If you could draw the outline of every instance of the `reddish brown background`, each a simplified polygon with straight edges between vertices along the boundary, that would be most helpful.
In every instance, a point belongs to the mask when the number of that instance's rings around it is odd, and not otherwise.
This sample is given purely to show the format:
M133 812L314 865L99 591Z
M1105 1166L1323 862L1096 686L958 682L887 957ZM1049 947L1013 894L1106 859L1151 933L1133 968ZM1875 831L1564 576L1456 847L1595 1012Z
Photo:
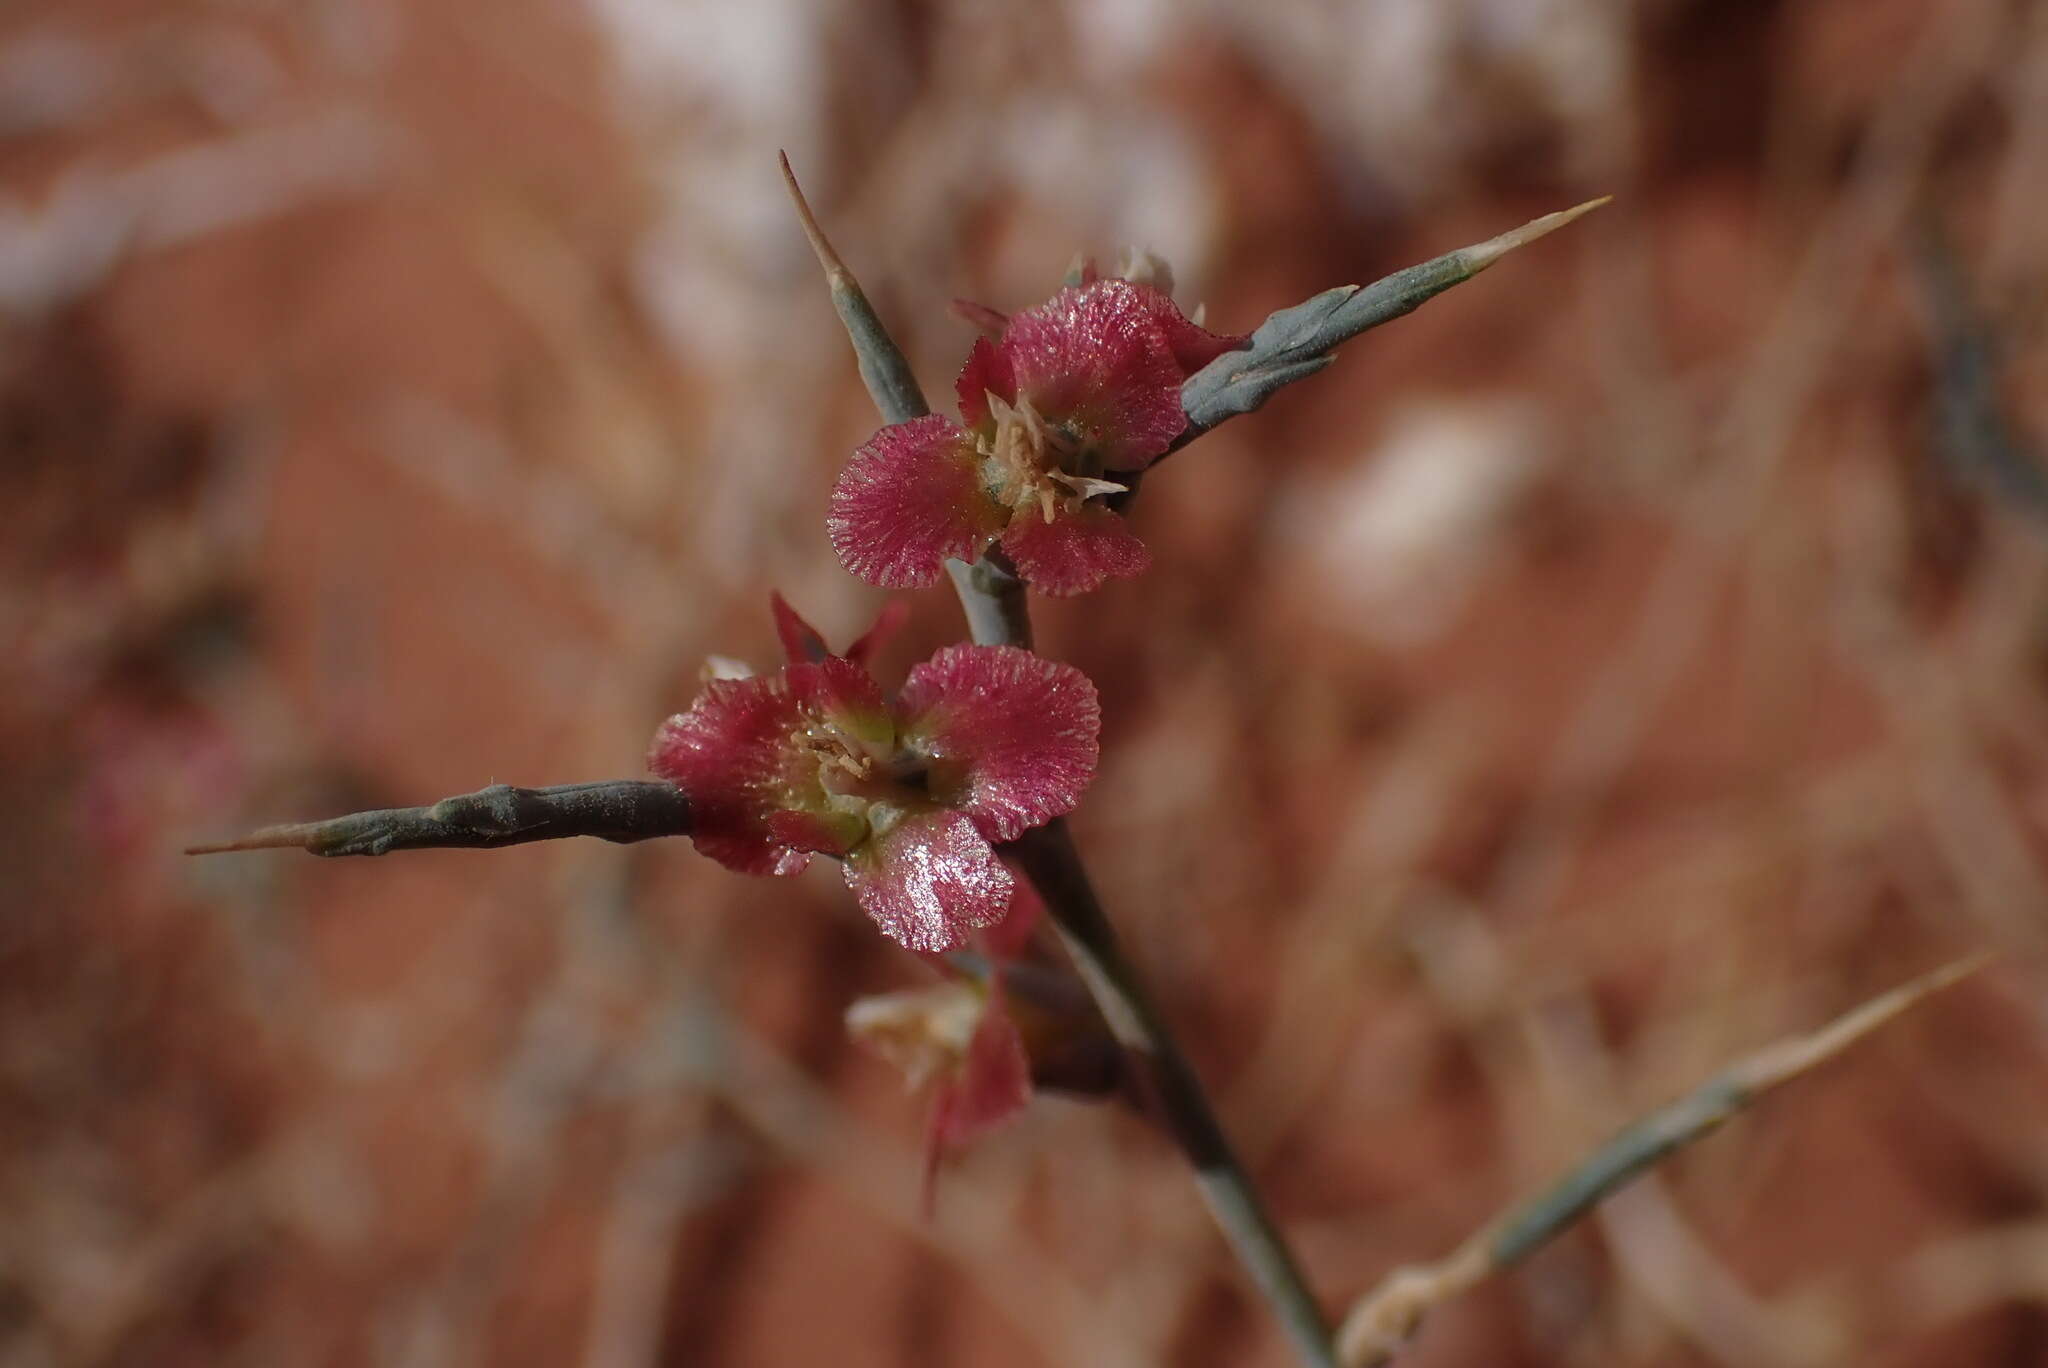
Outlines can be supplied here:
M1155 247L1224 328L1609 191L1615 205L1348 350L1331 372L1174 460L1141 501L1155 573L1040 612L1042 647L1087 669L1106 694L1106 764L1076 822L1108 897L1333 1307L1400 1262L1434 1256L1611 1131L1736 1056L1972 947L2002 948L2002 964L1704 1143L1515 1274L1437 1314L1409 1364L1997 1365L2046 1363L2048 574L2040 478L2048 147L2048 10L2016 0L1378 0L1187 6L512 0L14 0L0 25L0 1364L1209 1365L1286 1362L1168 1150L1117 1112L1049 1101L949 1173L933 1221L917 1207L918 1103L839 1026L850 999L922 980L862 922L831 876L743 881L674 842L321 862L283 853L189 862L178 848L255 824L477 788L629 774L710 651L768 660L771 584L845 641L879 603L833 564L820 521L832 472L874 423L774 173L787 146L844 251L939 394L968 339L946 299L1041 299L1075 248ZM1990 404L2019 440L1988 476L1983 436L1936 439L1934 376L1958 350L1916 293L1908 226L1935 211L2003 363ZM960 634L955 606L932 590L883 673Z

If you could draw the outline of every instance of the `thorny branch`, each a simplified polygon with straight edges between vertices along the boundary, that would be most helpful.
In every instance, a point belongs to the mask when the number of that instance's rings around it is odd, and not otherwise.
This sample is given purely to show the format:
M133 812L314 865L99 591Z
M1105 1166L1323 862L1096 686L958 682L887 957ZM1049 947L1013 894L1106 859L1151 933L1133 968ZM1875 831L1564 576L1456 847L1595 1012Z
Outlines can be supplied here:
M1382 1368L1415 1335L1426 1313L1496 1273L1512 1267L1570 1227L1606 1197L1680 1149L1705 1136L1769 1092L1829 1060L1929 996L1978 971L1990 957L1979 954L1947 965L1868 1001L1814 1032L1778 1041L1735 1063L1680 1099L1629 1126L1540 1195L1512 1209L1468 1238L1450 1255L1436 1263L1397 1269L1355 1304L1346 1317L1337 1341L1342 1368Z
M1166 1127L1195 1173L1211 1212L1305 1362L1315 1368L1336 1368L1330 1326L1306 1279L1223 1132L1199 1077L1144 990L1099 902L1065 822L1057 819L1005 847L1035 884L1062 939L1124 1051L1143 1101ZM908 376L907 363L815 221L784 156L781 166L797 212L825 273L876 406L888 422L896 411L917 415L928 411L921 393L895 388L886 377ZM1026 587L1005 565L986 554L972 566L953 560L948 567L977 644L1031 645Z
M1537 219L1512 231L1391 274L1371 284L1338 286L1270 315L1252 334L1247 347L1221 356L1183 383L1181 403L1189 423L1167 452L1179 450L1229 418L1254 411L1281 388L1315 374L1333 362L1336 348L1357 335L1407 314L1446 289L1472 278L1518 247L1525 246L1609 202L1605 196Z
M690 808L682 792L666 781L615 780L530 788L499 784L418 807L372 810L319 821L267 826L235 841L188 846L187 855L274 848L301 848L320 856L381 855L398 850L441 848L490 848L577 836L591 836L621 844L689 832Z
M1095 894L1064 822L1056 822L1007 847L1044 895L1059 932L1131 1062L1148 1101L1185 1153L1216 1219L1307 1364L1331 1368L1339 1361L1322 1310L1221 1129L1198 1077L1143 989ZM421 807L367 811L322 821L268 826L235 841L189 847L190 854L296 847L321 856L378 855L404 849L493 847L582 835L623 843L689 832L690 812L683 793L664 781L617 780L529 789L500 784ZM1188 425L1168 454L1231 417L1253 411L1277 390L1325 368L1342 342L1397 317L1604 202L1589 202L1364 286L1342 286L1269 316L1241 351L1229 353L1188 379L1181 394ZM930 411L909 364L816 222L784 157L781 166L802 225L825 273L836 310L853 345L863 380L886 423L904 422ZM973 562L947 563L975 643L1031 647L1032 633L1024 584L997 549ZM1717 1116L1671 1144L1644 1151L1609 1186L1721 1119ZM1597 1199L1597 1193L1573 1203L1550 1199L1562 1225ZM1366 1305L1347 1322L1345 1343L1351 1340ZM1469 1258L1463 1250L1440 1269Z
M807 202L784 153L779 159L786 186L805 234L825 274L833 302L855 352L860 375L885 424L901 423L929 413L929 406L902 351L898 348L857 282L832 247ZM1033 640L1024 584L999 548L992 548L972 563L950 558L946 566L967 619L972 642L983 645L1011 645L1030 650Z

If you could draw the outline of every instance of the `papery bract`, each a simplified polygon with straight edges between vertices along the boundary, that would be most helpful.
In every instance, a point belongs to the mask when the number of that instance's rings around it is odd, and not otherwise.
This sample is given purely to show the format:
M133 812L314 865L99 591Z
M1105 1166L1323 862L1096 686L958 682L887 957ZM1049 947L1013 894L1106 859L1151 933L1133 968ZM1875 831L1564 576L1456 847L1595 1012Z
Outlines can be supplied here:
M843 858L845 879L864 909L888 935L912 950L938 953L964 944L971 931L1003 920L1017 882L992 847L1073 808L1093 776L1098 753L1099 705L1094 687L1078 670L1010 646L952 646L913 669L900 698L888 700L861 662L889 627L888 616L844 657L826 654L822 638L777 597L777 629L792 662L773 674L709 680L690 710L663 723L651 749L649 767L690 795L695 845L705 854L742 873L795 874L817 853Z
M849 571L879 586L912 587L934 583L948 558L968 559L998 543L1023 578L1045 593L1067 595L1090 591L1109 577L1136 575L1150 563L1143 545L1103 500L1128 490L1128 478L1164 453L1187 425L1179 394L1186 377L1247 339L1213 334L1187 319L1163 291L1122 279L1091 279L1002 322L999 339L978 338L956 382L961 421L930 415L883 428L854 454L834 490L828 527L835 548ZM977 325L991 329L1002 316L974 305Z

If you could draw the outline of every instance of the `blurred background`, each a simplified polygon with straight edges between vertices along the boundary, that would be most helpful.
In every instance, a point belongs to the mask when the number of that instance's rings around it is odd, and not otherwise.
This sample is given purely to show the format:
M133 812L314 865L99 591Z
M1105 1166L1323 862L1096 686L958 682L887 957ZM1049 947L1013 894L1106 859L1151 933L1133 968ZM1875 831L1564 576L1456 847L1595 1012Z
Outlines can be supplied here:
M1074 823L1108 900L1333 1308L1402 1262L1434 1257L1610 1133L1745 1052L1978 946L2003 962L1735 1122L1511 1275L1437 1313L1405 1361L1417 1365L2010 1365L2048 1363L2048 551L2048 244L2048 8L2012 0L1269 0L1261 6L618 0L9 0L0 13L0 1364L1281 1365L1288 1361L1167 1146L1119 1110L1046 1100L947 1172L931 1220L918 1203L922 1101L843 1032L851 999L930 981L867 926L827 866L797 880L741 879L672 840L320 862L290 851L188 861L178 849L259 825L476 789L638 774L655 722L688 703L707 653L772 661L771 585L845 643L881 602L836 567L821 522L832 475L876 423L775 173L778 146L938 399L971 338L950 297L1014 309L1046 297L1075 250L1155 249L1223 329L1609 192L1612 206L1347 348L1337 366L1174 459L1136 510L1156 571L1038 612L1041 649L1080 664L1105 690L1105 768ZM886 680L963 630L948 592L929 590L879 669Z

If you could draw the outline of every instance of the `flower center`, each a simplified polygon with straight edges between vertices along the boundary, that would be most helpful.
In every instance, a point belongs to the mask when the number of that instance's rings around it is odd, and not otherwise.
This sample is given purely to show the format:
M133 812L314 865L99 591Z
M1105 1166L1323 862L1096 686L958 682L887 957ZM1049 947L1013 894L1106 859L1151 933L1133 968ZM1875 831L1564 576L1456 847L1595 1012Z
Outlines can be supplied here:
M1053 521L1057 509L1076 514L1089 497L1125 492L1127 486L1099 478L1100 469L1092 455L1063 430L1047 423L1023 395L1013 406L991 391L985 395L995 425L993 435L979 439L978 448L984 459L984 476L994 497L1015 513L1035 505L1046 522Z
M823 715L813 715L789 735L791 750L815 765L817 778L829 811L874 822L885 813L870 810L914 805L927 800L924 791L924 762L895 745L860 736Z

